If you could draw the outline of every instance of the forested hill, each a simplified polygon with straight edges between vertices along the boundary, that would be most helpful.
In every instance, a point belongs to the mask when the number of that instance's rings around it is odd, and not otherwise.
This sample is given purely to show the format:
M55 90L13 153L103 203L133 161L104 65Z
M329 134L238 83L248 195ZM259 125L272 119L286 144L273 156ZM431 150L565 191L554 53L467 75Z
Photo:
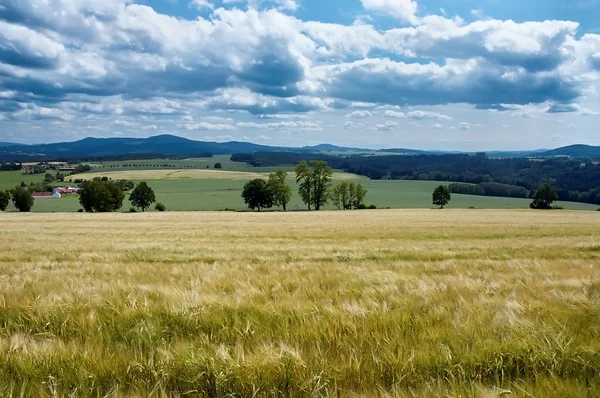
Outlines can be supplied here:
M574 160L566 158L552 158L544 160L530 160L526 158L511 158L501 159L487 157L484 153L476 156L461 154L398 156L354 156L340 157L314 154L269 152L268 153L238 154L231 156L232 161L246 162L255 166L270 166L295 164L302 160L318 159L327 161L332 167L376 179L397 179L451 181L472 184L486 184L480 192L488 192L494 196L511 196L522 197L525 188L527 196L541 184L548 182L557 188L560 200L576 201L588 203L600 204L600 164L589 161Z

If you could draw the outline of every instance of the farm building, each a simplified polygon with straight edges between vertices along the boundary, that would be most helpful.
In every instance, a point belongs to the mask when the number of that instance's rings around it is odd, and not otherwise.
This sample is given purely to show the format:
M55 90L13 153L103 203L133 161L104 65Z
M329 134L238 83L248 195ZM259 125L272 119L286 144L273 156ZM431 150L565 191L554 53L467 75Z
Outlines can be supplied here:
M52 199L61 198L61 194L57 192L36 192L32 193L33 198L38 199Z
M61 195L68 195L77 194L80 189L81 188L68 186L66 187L56 187L53 191L53 193L58 193Z

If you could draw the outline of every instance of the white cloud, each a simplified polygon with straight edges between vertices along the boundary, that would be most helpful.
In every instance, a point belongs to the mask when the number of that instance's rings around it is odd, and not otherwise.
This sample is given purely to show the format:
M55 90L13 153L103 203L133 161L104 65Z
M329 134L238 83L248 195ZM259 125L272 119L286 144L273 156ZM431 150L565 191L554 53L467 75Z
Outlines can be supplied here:
M363 111L357 110L358 111L354 111L346 115L346 117L351 118L363 118L370 117L372 116L371 112L367 111Z
M416 1L412 0L361 0L363 6L367 11L371 11L379 13L387 14L403 22L414 24L417 22L416 14L418 6Z

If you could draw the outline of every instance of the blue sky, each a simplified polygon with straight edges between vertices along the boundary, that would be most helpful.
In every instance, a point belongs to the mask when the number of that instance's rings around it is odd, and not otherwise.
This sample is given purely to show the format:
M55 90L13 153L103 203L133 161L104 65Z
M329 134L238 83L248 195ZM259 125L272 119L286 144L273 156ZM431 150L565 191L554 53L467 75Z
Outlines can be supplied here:
M0 141L29 143L71 141L87 137L141 137L169 133L200 140L220 141L241 140L274 145L303 146L325 142L364 147L405 147L425 149L476 150L550 148L576 143L600 144L598 125L600 118L600 0L453 0L111 0L3 0L0 4Z

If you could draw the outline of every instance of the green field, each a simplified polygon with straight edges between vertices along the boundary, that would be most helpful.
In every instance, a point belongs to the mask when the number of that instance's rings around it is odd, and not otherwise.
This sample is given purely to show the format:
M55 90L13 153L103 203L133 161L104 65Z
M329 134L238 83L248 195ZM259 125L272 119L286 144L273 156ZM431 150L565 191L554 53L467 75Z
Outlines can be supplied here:
M230 162L225 155L209 159L211 163L215 161L222 162L224 169L220 171L203 167L176 169L171 169L152 166L153 162L165 162L165 160L118 162L108 162L96 165L92 172L67 177L71 179L80 178L88 179L98 176L105 175L113 179L132 179L136 182L144 180L156 191L157 200L165 204L168 210L177 211L246 209L241 197L242 188L246 181L273 171L277 168L254 168L242 163ZM365 177L336 171L333 184L350 179L360 182L368 191L366 203L375 205L379 208L431 208L431 193L441 182L402 180L370 180ZM461 195L455 194L448 208L527 209L531 200L525 199ZM59 199L37 199L33 208L33 212L75 212L80 208L77 197L66 197ZM23 175L19 172L0 172L0 189L11 188L23 181L41 181L44 175ZM288 181L294 193L289 206L290 210L296 205L303 209L304 205L300 199L292 172ZM596 210L598 206L589 204L569 202L557 203L569 210ZM110 165L121 166L126 163L137 165L133 167L109 167ZM207 159L177 161L201 163ZM123 211L129 210L129 202L124 202ZM334 209L331 204L324 209ZM140 167L147 163L148 168ZM11 204L9 210L15 211ZM293 166L286 169L291 172Z

